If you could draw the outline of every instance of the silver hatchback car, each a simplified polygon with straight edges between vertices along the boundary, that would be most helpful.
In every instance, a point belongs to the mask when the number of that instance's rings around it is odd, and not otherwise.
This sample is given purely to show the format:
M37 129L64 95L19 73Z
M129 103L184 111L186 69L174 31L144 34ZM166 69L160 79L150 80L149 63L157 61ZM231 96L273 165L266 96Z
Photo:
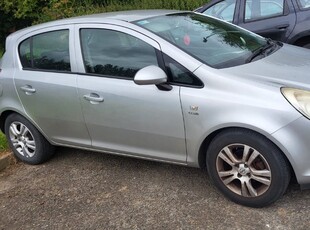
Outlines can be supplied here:
M192 12L164 11L130 11L87 16L57 21L35 26L17 32L7 37L6 50L0 65L0 126L17 158L29 164L39 164L50 158L54 151L53 146L66 146L196 167L206 167L215 185L229 198L237 203L253 207L262 207L270 204L280 198L286 190L291 178L295 177L303 189L310 187L310 51L266 39L224 21Z

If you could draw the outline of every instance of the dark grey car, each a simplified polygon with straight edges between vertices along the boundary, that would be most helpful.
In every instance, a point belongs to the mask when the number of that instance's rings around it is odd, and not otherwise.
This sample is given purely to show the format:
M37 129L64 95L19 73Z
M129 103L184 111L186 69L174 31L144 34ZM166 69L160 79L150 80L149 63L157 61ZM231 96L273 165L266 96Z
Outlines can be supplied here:
M310 48L310 0L230 0L213 0L195 11L208 15L223 19L263 36L287 43L304 47Z

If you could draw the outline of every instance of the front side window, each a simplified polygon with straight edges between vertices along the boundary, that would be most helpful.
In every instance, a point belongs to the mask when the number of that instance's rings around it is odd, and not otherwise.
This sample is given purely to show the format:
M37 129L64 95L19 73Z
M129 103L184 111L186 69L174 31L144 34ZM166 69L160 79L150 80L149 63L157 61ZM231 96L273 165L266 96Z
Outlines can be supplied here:
M163 54L166 69L171 83L174 83L186 86L203 87L203 84L200 79L193 75L193 73L192 73L179 63L177 62L173 59L168 56L169 55Z
M19 52L20 58L23 68L28 68L41 70L56 71L71 71L70 63L69 46L69 30L61 30L57 31L49 32L33 36L22 42L19 47Z
M236 0L224 0L212 6L206 10L203 14L219 18L229 22L232 22L233 20L235 7L236 5Z
M246 63L253 54L254 51L257 50L266 45L267 42L264 38L225 22L199 14L193 13L180 13L176 14L172 14L136 21L136 24L160 36L184 51L210 66L217 68L225 68L240 65Z
M81 29L80 33L82 50L85 67L87 73L103 75L108 76L121 77L133 79L136 73L141 69L152 64L158 66L156 52L154 48L145 42L132 36L121 32L103 29Z
M310 9L310 0L299 0L296 2L298 2L301 9Z
M263 18L267 18L272 17L279 16L284 14L284 0L246 0L245 15L245 21L262 19Z

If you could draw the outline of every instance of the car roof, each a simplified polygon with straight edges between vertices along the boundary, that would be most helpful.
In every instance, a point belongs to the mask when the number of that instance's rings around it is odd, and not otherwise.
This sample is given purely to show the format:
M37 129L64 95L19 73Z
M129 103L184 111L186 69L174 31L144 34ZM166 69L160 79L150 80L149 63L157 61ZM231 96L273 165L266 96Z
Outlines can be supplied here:
M112 23L117 24L117 22L130 22L138 20L141 20L153 17L171 14L183 12L192 12L189 11L165 10L134 10L130 11L123 11L104 13L89 15L75 17L64 19L57 20L28 27L24 29L19 30L13 33L9 36L10 38L15 37L26 34L29 32L50 27L57 26L72 24L85 23Z
M182 11L172 10L133 10L131 11L122 11L106 13L97 14L82 16L70 19L75 19L77 20L82 19L112 19L130 22L138 20L142 20L148 18L153 17L170 14L181 12Z

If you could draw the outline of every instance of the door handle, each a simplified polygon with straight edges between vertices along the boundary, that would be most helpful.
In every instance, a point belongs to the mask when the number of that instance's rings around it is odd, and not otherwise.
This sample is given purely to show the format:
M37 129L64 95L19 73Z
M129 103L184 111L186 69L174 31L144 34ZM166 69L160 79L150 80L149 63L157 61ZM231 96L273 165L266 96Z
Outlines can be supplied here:
M287 29L289 26L289 24L283 24L285 25L281 25L276 27L277 29L282 31Z
M95 93L91 93L90 95L84 95L83 98L93 104L97 104L101 102L104 102L104 98L100 97L99 95Z
M31 87L33 86L29 85L25 85L25 86L20 87L21 90L25 92L26 95L31 95L35 93L36 91L37 90Z

